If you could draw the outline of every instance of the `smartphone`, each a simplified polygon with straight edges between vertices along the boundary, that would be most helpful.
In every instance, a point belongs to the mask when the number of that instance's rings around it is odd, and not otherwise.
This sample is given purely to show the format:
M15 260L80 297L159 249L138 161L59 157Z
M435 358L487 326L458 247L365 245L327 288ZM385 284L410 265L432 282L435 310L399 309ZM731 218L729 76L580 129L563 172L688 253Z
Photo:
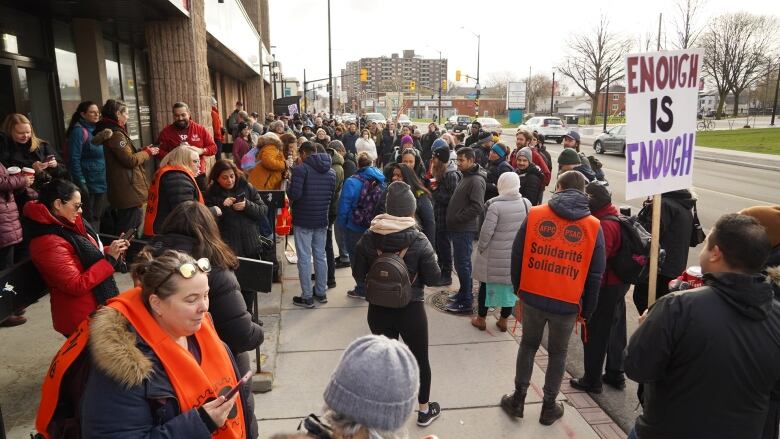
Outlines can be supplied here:
M237 195L236 198L235 202L238 203L245 201L245 193L241 193Z
M136 228L132 228L120 235L120 239L125 239L129 241L135 237L137 230Z
M230 399L239 391L241 386L247 382L252 377L253 372L250 370L237 382L236 386L231 389L228 393L224 395L226 403Z
M47 163L51 161L56 160L56 156L54 155L48 155L47 157L46 155L44 162L46 162Z

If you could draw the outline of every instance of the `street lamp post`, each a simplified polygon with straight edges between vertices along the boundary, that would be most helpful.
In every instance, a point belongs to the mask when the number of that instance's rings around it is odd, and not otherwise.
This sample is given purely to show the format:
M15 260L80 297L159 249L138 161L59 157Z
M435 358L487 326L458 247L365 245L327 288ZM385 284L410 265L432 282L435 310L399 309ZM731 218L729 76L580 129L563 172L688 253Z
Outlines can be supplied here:
M554 115L553 114L554 106L554 102L555 82L555 72L554 70L552 74L551 91L550 112L550 116Z
M773 104L772 114L771 119L770 126L774 126L775 124L775 116L777 111L778 95L778 88L780 88L780 59L778 62L778 73L776 82L776 86Z
M463 26L461 26L461 29L467 30L477 37L478 44L477 51L477 66L476 79L476 90L475 109L476 117L479 117L479 101L481 92L480 87L480 57L481 39L481 35L474 32L470 30Z
M607 120L608 114L607 109L609 94L610 79L611 72L609 67L607 67L607 80L605 94L604 98L603 123L603 132L606 132Z
M330 117L333 118L333 88L332 65L332 59L331 36L331 13L330 0L328 0L327 3L328 12L327 10L328 20L328 49L329 71L329 81L328 85L329 99L329 107Z

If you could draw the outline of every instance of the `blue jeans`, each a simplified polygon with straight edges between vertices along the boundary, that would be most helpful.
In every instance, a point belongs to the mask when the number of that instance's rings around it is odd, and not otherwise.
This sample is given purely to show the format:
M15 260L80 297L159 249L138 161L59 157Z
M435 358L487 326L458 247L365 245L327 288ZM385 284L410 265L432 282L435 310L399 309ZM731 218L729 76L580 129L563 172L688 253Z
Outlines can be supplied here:
M356 258L356 247L358 242L361 238L363 236L363 232L357 232L349 229L345 229L346 234L347 248L350 255L351 262L355 263L354 262ZM365 286L364 279L359 279L355 278L356 285L355 288L355 293L361 296L365 296Z
M638 439L638 438L635 427L632 427L632 428L628 435L627 439Z
M349 258L350 254L348 247L347 248L346 229L337 223L333 225L334 227L335 240L339 250L339 256L343 258Z
M453 247L453 253L454 265L460 284L457 303L465 303L470 305L473 301L472 268L471 258L472 254L473 242L475 232L450 232L449 234Z
M315 293L319 296L325 296L327 287L327 266L325 246L327 231L326 227L315 229L311 229L295 226L294 231L295 246L298 257L298 263L299 279L302 290L301 297L308 299L312 297L311 273L312 266L311 264L312 256L314 260L315 278Z

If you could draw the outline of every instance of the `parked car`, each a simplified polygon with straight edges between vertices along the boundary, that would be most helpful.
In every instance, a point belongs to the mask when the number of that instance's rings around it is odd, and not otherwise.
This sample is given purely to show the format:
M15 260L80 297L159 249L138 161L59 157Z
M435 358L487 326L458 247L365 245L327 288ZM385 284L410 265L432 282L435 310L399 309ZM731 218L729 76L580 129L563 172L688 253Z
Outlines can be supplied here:
M385 116L381 113L371 112L365 114L366 121L370 123L371 122L386 124L387 122Z
M463 115L454 116L456 118L452 126L451 131L457 133L465 131L468 131L469 126L471 123L471 117Z
M408 115L403 114L398 117L398 122L399 126L407 126L411 125L412 122Z
M481 124L483 130L487 132L497 132L500 136L502 133L502 128L500 123L494 118L481 117L474 120Z
M342 113L341 118L342 122L347 123L352 122L356 122L356 115L351 113Z
M609 129L595 140L593 145L594 151L598 154L603 154L609 152L617 152L625 155L626 139L626 126L622 123L621 125L617 125Z
M536 133L543 135L546 140L554 139L558 144L562 143L564 137L568 131L566 130L566 126L559 117L549 116L537 116L529 119L523 124L517 127L519 129L523 128Z
M458 115L452 115L454 116L450 116L444 124L444 128L448 131L452 129L457 122Z

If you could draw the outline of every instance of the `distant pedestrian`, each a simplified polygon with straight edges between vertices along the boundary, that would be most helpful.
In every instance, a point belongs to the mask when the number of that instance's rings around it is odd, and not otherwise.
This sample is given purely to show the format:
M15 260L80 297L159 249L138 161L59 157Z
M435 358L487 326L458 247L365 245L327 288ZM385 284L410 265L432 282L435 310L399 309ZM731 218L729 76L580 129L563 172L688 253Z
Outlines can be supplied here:
M233 139L232 150L231 152L233 161L240 164L242 162L243 158L255 145L253 143L250 135L251 129L246 122L239 122L236 127L237 136Z
M217 152L216 154L218 159L222 159L222 154L226 153L223 148L225 130L222 125L222 121L219 110L217 106L218 105L217 100L213 97L211 97L211 110L210 112L212 120L212 128L214 140L217 147Z
M421 155L426 169L432 157L432 146L435 140L439 138L441 134L438 127L435 122L428 125L428 132L423 135L421 141Z
M256 158L256 164L252 170L248 173L248 181L254 185L258 190L280 190L284 174L287 170L287 162L282 151L283 144L279 137L273 132L269 132L258 139L258 152Z
M377 149L376 145L374 141L371 137L370 133L368 129L363 129L361 133L361 137L356 140L355 145L356 152L355 155L357 155L362 152L366 152L374 162L377 158Z
M347 130L343 135L341 140L345 147L347 151L353 154L357 154L356 145L357 140L362 136L357 132L357 126L355 122L350 122L347 128Z

